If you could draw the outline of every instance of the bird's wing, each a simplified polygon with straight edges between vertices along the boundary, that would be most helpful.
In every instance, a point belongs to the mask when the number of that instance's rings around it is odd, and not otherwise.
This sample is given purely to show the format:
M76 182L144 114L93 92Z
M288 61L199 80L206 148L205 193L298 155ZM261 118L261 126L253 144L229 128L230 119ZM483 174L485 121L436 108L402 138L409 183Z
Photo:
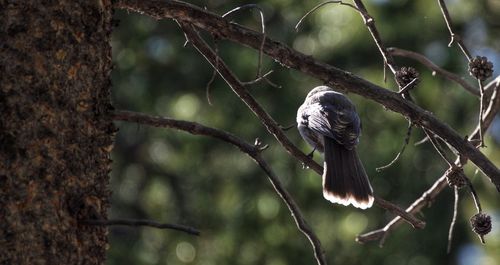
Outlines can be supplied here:
M349 106L347 108L341 104L336 104L321 102L323 103L318 102L309 107L307 111L308 119L308 127L317 133L334 139L348 149L352 149L358 142L358 140L361 130L361 122L354 108Z

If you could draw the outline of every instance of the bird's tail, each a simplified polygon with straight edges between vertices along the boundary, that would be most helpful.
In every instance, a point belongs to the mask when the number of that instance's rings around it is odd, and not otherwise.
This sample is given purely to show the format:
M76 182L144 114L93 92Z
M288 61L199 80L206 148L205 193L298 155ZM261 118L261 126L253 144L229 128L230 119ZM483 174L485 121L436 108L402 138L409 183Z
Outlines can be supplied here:
M324 145L325 147L324 154L323 191L324 198L333 203L338 203L346 206L351 204L355 207L363 209L371 207L374 200L373 191L366 173L355 148L349 150L329 137L324 137Z

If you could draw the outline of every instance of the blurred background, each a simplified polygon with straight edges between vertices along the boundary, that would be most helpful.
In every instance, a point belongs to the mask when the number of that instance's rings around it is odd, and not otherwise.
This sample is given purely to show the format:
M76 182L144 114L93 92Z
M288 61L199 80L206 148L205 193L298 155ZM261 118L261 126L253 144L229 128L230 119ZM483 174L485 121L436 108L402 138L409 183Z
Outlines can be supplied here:
M360 245L354 241L356 235L384 226L393 216L376 206L366 211L331 204L322 198L321 178L310 170L303 169L301 163L288 155L219 76L211 86L211 106L207 101L205 88L212 74L212 68L190 45L183 47L185 38L173 20L157 21L146 16L117 10L115 17L120 23L113 33L113 100L115 108L193 121L231 132L252 143L257 137L270 146L264 156L296 200L307 220L322 242L329 264L377 264L396 265L466 264L489 265L500 264L500 210L499 195L489 181L469 163L465 171L478 191L484 211L493 217L493 231L485 237L487 244L483 246L470 228L469 219L475 212L473 201L465 189L460 191L459 211L451 254L446 254L448 230L453 210L453 190L448 188L418 216L428 222L424 230L415 230L405 223L389 235L383 248L376 242ZM113 158L111 218L143 218L192 226L202 230L200 238L176 231L147 228L111 227L108 264L198 264L202 265L245 264L283 265L288 264L315 264L311 244L297 229L287 208L276 194L263 172L248 156L226 143L169 129L160 129L120 122ZM391 76L383 83L382 59L358 13L345 6L327 5L307 18L298 32L293 29L299 18L319 2L291 0L253 1L264 10L267 35L315 58L355 74L389 89L396 88ZM425 136L416 128L405 152L395 165L379 173L374 169L391 161L400 149L406 135L407 121L400 115L386 110L378 104L350 93L363 122L363 134L358 148L376 194L405 208L421 195L448 168L429 143L413 146ZM437 65L463 76L472 84L477 84L467 73L466 60L456 46L447 47L450 38L436 1L368 0L364 2L373 17L386 45L412 50L426 55ZM418 68L422 82L412 94L419 105L433 113L465 136L476 127L479 102L461 87L438 76L412 60L396 58L398 65ZM473 55L487 56L495 65L494 77L500 73L500 1L448 0L448 6L457 31L462 34ZM263 81L248 88L265 109L283 126L294 124L297 109L310 89L322 83L297 71L285 68L264 56L263 71L275 70L268 78L282 88L275 88ZM242 81L249 81L256 77L258 52L227 41L218 43L221 56ZM486 134L487 149L482 150L498 167L500 160L500 117ZM250 2L244 1L213 0L189 2L219 14ZM255 10L247 10L231 15L232 21L260 31L259 14ZM294 128L285 133L306 153L311 151ZM204 34L205 39L213 43L210 35ZM315 159L321 163L321 157L316 154Z

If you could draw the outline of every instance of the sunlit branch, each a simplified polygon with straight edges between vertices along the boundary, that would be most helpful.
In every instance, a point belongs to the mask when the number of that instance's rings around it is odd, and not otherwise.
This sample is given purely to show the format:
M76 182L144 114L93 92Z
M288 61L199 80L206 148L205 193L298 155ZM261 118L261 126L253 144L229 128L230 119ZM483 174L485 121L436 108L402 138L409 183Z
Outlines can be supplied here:
M327 264L323 249L318 238L307 223L296 203L267 163L261 156L261 152L263 148L259 145L252 145L242 140L236 136L228 132L205 126L196 122L185 121L162 117L156 117L140 113L136 113L128 111L116 111L113 116L114 120L126 121L158 127L164 127L178 129L196 135L203 135L218 139L231 144L237 147L243 152L249 155L262 169L267 175L275 190L282 199L289 209L296 224L299 229L309 240L313 246L316 260L321 265Z
M393 47L391 47L386 50L392 55L397 56L405 57L413 59L419 62L436 73L441 75L447 79L451 81L455 82L463 87L467 91L476 96L480 96L479 91L477 88L469 84L464 78L460 76L445 70L440 67L436 65L426 57L423 55L415 52Z
M463 52L467 59L467 61L470 61L472 57L471 57L470 53L463 42L463 41L460 35L455 33L453 27L451 18L444 0L438 0L438 3L440 7L443 16L451 37L448 47L452 47L450 46L455 42Z
M427 205L435 199L447 185L447 180L448 174L452 174L452 170L447 170L435 183L416 200L406 209L406 212L415 214L422 210ZM499 94L500 84L500 77L498 77L488 84L486 88L494 90L488 101L489 106L487 108L483 117L483 125L487 128L490 126L494 118L499 111L500 107L500 98ZM361 243L367 243L365 242L380 240L379 244L382 246L390 231L391 231L398 227L402 222L401 217L396 217L386 224L383 228L362 234L357 236L356 240ZM479 138L479 126L476 128L468 139L470 142ZM454 163L457 167L464 164L466 162L458 156Z
M397 93L387 90L347 72L317 61L288 47L281 43L266 37L263 52L285 66L299 70L304 73L323 81L328 85L343 90L355 93L384 105L388 109L400 113L419 126L430 130L456 149L463 156L471 160L500 189L500 171L488 158L473 145L444 122L440 121L430 112L403 98ZM172 18L179 22L192 24L196 27L207 31L221 38L230 40L256 49L260 49L262 38L262 34L230 22L215 14L192 5L178 1L143 0L118 0L115 6L144 13L157 18ZM304 154L300 152L303 156L301 160L308 161Z
M83 220L79 222L82 224L100 226L131 226L135 227L140 226L144 226L156 228L161 229L169 229L181 231L190 234L198 236L200 235L200 231L194 228L188 226L176 224L162 223L150 220L126 219L111 219L107 220L93 219Z

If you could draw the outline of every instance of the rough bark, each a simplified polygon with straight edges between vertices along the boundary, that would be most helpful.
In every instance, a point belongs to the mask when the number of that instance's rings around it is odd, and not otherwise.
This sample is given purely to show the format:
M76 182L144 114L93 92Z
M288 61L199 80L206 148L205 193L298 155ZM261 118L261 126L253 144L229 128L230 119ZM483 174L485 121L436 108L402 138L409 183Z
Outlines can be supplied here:
M79 223L80 219L106 218L110 192L108 188L110 164L109 154L112 146L115 129L111 121L110 87L111 53L110 40L112 8L110 0L80 1L18 1L0 0L0 220L0 264L100 264L104 262L107 243L107 228L100 226L86 226Z

